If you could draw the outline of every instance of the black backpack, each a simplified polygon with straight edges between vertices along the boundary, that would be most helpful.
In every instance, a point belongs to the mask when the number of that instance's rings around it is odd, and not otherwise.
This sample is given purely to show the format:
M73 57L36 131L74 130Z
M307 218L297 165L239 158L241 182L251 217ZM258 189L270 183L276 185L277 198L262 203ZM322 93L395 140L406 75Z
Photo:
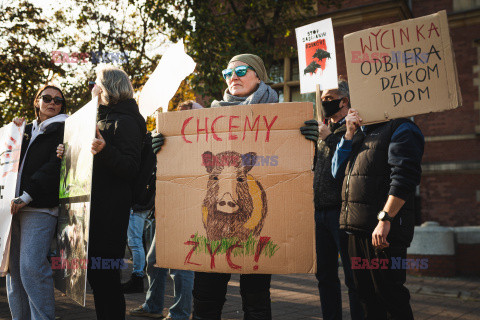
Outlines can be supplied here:
M147 133L142 146L140 168L139 172L134 182L133 187L132 207L148 207L144 209L147 210L152 206L155 194L156 174L156 156L153 151L152 146L152 137L150 132Z

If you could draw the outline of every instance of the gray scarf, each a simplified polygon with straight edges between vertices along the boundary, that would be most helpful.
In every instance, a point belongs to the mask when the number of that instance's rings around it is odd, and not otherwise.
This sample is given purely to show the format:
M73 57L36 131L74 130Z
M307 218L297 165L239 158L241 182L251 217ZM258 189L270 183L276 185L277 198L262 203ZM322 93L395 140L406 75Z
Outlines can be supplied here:
M257 90L248 97L242 97L234 96L229 93L227 88L224 93L222 101L215 100L212 102L211 107L216 107L238 105L256 104L267 103L278 103L279 101L276 91L262 81L261 81Z

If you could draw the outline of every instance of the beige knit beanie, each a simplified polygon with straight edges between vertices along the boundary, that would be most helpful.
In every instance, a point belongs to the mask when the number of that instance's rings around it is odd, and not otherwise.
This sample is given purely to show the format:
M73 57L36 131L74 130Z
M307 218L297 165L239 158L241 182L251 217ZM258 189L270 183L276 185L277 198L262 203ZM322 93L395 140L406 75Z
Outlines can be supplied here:
M240 61L245 63L252 67L254 69L260 80L264 81L262 82L267 82L268 80L267 72L264 64L262 59L258 56L253 54L241 54L233 57L229 62L229 64L232 62L236 61Z

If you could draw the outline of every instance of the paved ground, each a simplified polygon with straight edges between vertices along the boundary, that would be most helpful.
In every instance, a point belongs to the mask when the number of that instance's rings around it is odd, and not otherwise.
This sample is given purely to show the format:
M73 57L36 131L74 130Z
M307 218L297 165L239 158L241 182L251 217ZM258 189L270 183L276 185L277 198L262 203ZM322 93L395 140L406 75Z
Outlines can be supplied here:
M440 278L414 277L409 275L407 283L412 295L412 303L415 319L427 319L436 320L451 319L480 320L480 278L454 278L450 279ZM274 275L272 281L272 303L273 319L278 320L288 319L292 320L301 319L322 319L315 277L311 275ZM87 296L87 306L84 308L75 303L56 290L56 305L57 315L61 316L62 320L83 320L96 319L93 305L93 297L90 291ZM239 292L239 276L233 276L229 284L227 300L223 314L223 319L242 319L241 302ZM4 278L0 278L0 319L11 319L6 295ZM128 310L143 303L145 294L132 294L126 296ZM343 311L344 319L350 319L349 314L346 287L342 285ZM173 299L173 291L171 280L167 287L166 306L171 306ZM130 320L141 319L136 317L126 317ZM125 275L126 280L128 277L128 270ZM343 273L341 275L343 284Z

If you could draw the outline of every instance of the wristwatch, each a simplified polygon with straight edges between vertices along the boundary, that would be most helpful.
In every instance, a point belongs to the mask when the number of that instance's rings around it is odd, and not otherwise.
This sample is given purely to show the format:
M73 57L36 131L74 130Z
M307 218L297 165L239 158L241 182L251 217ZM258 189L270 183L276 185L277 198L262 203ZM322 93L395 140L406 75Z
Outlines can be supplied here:
M393 220L394 219L390 216L388 214L386 211L382 211L378 213L377 218L380 221L387 221L392 222Z

